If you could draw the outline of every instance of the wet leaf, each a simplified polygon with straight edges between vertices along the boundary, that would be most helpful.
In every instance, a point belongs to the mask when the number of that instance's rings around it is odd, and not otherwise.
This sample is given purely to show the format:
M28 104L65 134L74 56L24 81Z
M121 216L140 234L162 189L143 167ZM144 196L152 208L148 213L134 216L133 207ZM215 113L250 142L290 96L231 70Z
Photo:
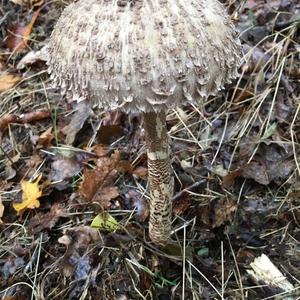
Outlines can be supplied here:
M73 276L80 277L87 273L86 271L89 269L89 261L86 261L80 253L85 253L89 244L99 241L100 236L98 229L93 228L89 226L79 226L65 231L64 235L58 239L58 242L66 246L66 251L62 260L60 267L63 274L68 277ZM84 270L80 270L82 266Z
M10 276L16 272L18 268L22 267L25 263L24 259L21 257L9 257L1 268L0 272L1 272L4 279L8 279Z
M254 160L244 167L242 175L243 177L252 179L259 183L263 185L268 185L272 181L278 179L284 179L288 177L291 172L295 169L295 163L293 160L271 161Z
M247 62L243 67L243 71L248 74L252 73L253 71L257 72L263 68L270 58L270 54L267 53L261 50L260 48L256 47L252 47L244 43L243 47L245 52L247 52Z
M219 199L207 205L200 208L200 219L203 223L212 228L216 228L219 227L232 220L233 215L237 208L236 202L232 200L223 199Z
M44 230L45 229L52 229L58 221L60 217L64 215L64 211L60 204L56 203L55 204L51 206L51 208L49 212L45 214L40 213L36 214L33 218L31 218L28 225L28 229L32 234L36 234Z
M0 92L3 92L10 89L16 85L21 79L21 78L19 75L6 73L2 73L1 75L0 73Z
M168 244L164 247L164 252L168 254L173 256L177 256L182 257L183 255L183 249L181 245L175 244L170 244L172 243ZM185 247L185 251L186 259L193 261L194 248L190 246L186 245Z
M37 143L38 146L44 149L48 149L51 145L54 138L54 136L52 132L52 127L50 127L39 136Z
M233 201L218 201L214 208L214 214L212 226L213 228L218 227L224 224L232 219L233 215L237 208L236 203Z
M125 196L130 200L131 204L131 206L137 210L137 215L140 222L145 222L149 215L149 204L143 195L132 189L130 189L126 194Z
M53 181L57 182L61 182L67 179L71 178L77 174L81 171L81 166L77 161L75 157L67 157L61 156L56 160L52 163L51 168L50 179Z
M23 210L28 209L34 209L39 207L40 203L38 199L42 195L42 191L38 185L39 182L42 177L41 173L38 178L33 182L27 181L26 180L21 183L22 195L22 202L20 203L14 203L13 206L15 210L16 210L18 214Z
M148 176L148 168L143 166L139 166L135 168L132 173L133 175L144 180L146 180Z
M82 128L87 119L92 115L92 111L90 106L85 102L87 101L82 101L77 104L77 105L76 109L69 124L62 129L62 131L66 136L66 144L67 144L71 145L75 140L77 134Z
M41 9L36 10L33 15L29 24L25 26L22 26L22 25L18 23L12 26L9 30L8 37L6 41L7 47L12 51L17 52L21 52L27 48L28 43L30 35L32 31L33 26L39 14L40 10Z
M110 208L111 204L111 200L117 198L119 195L119 191L117 187L113 186L109 186L101 189L100 195L101 199L101 203L104 209L106 209Z
M110 156L112 157L103 157L98 159L96 163L97 165L94 170L85 169L83 176L84 178L80 185L79 189L79 193L88 201L100 201L104 206L108 207L108 200L112 195L113 197L117 194L117 190L115 188L111 188L114 180L118 174L118 169L120 162L120 155L119 151L114 151L116 152ZM105 190L108 186L110 188Z
M122 137L123 133L123 128L119 125L104 125L100 127L100 128L97 135L97 140L100 144L104 144L108 145L112 143L118 139L118 138Z
M224 176L223 175L222 187L225 188L230 188L234 183L237 177L241 176L241 175L243 171L241 167L240 169L234 170L236 171L231 171L231 172Z
M65 230L65 234L58 239L58 242L67 246L71 246L68 249L71 251L76 251L82 248L86 248L86 246L90 243L97 241L99 239L99 235L98 230L89 226L78 226L73 228Z
M118 221L110 214L106 212L96 216L93 220L91 224L91 227L107 231L112 232L116 231L119 227Z
M74 272L71 272L74 274L72 274L75 280L83 280L87 278L88 278L90 270L91 270L90 259L88 256L81 256L73 255L69 258L69 262L74 268Z
M181 197L177 197L173 202L173 213L176 215L180 215L187 211L190 207L192 203L192 197L187 193L183 193Z
M107 156L109 153L110 152L107 146L99 145L98 144L96 145L91 148L91 152L93 152L98 158Z

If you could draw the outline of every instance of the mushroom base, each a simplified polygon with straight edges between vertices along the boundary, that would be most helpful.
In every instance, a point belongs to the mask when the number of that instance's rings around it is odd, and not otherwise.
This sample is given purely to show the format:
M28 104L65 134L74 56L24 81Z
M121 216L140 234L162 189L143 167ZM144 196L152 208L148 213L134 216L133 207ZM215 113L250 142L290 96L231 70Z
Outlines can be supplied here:
M165 112L160 112L158 113L144 113L144 125L147 148L148 164L148 178L150 189L150 210L149 233L151 240L157 244L164 245L166 244L170 237L171 231L172 204L171 200L173 193L173 179L171 175L170 157L167 131L166 124L166 116Z

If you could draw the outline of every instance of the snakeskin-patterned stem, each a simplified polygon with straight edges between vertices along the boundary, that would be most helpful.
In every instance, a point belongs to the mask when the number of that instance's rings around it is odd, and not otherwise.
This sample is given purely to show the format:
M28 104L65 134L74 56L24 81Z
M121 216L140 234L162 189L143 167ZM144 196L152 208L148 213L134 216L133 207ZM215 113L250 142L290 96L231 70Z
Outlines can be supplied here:
M157 113L144 113L144 122L145 136L147 145L148 167L148 177L150 188L150 210L149 233L151 240L157 244L165 245L170 237L171 229L172 205L171 198L173 194L173 180L171 173L168 138L166 126L166 116L165 112L161 112Z

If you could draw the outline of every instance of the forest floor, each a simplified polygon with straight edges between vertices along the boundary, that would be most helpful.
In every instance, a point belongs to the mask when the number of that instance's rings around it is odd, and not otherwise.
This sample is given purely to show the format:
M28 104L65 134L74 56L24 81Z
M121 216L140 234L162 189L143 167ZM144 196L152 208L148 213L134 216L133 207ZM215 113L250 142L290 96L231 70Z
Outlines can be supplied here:
M189 106L169 111L167 119L172 155L172 167L175 179L175 192L173 200L173 224L172 241L164 248L153 246L148 237L148 202L146 152L143 136L141 116L137 114L107 113L93 111L67 103L58 90L53 90L41 50L46 45L52 30L67 1L59 0L50 1L0 0L0 296L4 300L43 299L210 299L300 299L300 47L300 3L296 0L267 0L229 1L225 3L241 35L245 57L240 70L241 76L217 96L209 99L201 108Z

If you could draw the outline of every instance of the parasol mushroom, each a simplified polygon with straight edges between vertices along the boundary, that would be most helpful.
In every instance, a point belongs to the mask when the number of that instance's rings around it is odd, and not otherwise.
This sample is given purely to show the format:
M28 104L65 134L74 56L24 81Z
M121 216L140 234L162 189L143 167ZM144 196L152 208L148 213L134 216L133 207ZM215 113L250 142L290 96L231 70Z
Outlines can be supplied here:
M145 136L147 147L150 194L150 212L149 231L150 237L156 244L164 244L168 241L171 231L171 222L173 183L170 164L168 138L166 126L166 111L170 108L190 103L196 104L211 95L215 95L223 86L237 76L237 68L240 63L241 48L238 36L223 5L215 0L80 0L66 7L54 29L49 44L49 71L56 83L75 100L84 99L92 106L96 105L103 110L121 110L128 113L135 112L143 112Z

